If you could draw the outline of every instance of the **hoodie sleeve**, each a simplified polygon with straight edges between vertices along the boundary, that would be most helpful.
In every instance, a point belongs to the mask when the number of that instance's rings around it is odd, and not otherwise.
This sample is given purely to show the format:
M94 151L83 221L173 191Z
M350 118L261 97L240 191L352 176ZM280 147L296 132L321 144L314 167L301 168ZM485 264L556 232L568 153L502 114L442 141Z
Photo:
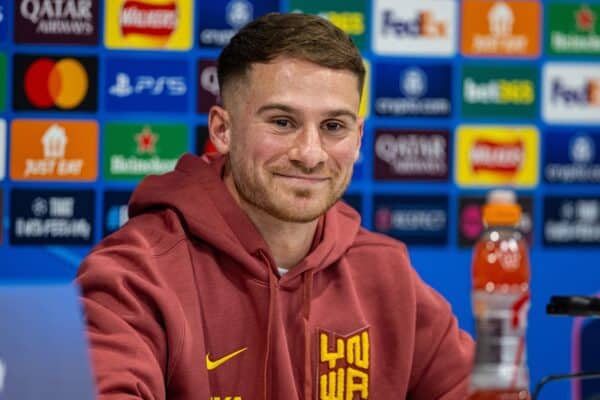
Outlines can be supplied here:
M185 329L179 305L156 271L155 258L141 236L135 234L124 240L108 238L85 259L78 273L77 282L82 288L82 298L87 320L87 328L99 400L145 399L150 400L166 399L167 374L176 362L181 349ZM167 327L179 327L174 330Z
M472 368L474 352L474 343L470 336L459 328L455 317L448 302L433 289L425 284L416 276L417 314L414 358L409 399L414 400L463 400L467 398L469 379Z

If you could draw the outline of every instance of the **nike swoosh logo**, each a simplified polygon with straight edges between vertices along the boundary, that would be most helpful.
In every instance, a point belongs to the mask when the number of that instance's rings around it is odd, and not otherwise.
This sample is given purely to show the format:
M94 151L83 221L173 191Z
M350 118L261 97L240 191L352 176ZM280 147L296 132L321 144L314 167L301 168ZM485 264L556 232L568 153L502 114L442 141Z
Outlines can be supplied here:
M236 356L248 349L247 348L243 348L241 349L236 351L216 360L212 361L209 357L209 353L207 353L206 358L206 365L208 370L210 371L215 369Z

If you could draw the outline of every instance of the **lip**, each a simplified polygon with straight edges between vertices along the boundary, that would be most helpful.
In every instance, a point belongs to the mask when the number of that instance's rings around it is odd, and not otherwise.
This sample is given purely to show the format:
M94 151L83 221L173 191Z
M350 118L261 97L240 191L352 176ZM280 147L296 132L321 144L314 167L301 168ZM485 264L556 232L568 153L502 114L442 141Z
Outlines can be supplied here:
M295 175L291 174L274 173L275 176L282 178L300 182L313 183L317 183L326 181L329 179L328 177L316 176Z

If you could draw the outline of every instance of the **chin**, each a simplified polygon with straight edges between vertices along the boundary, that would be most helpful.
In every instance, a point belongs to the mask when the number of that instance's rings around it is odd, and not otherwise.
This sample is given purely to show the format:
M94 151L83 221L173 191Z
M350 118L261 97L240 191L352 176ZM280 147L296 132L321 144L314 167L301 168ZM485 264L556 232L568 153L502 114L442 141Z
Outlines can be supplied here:
M282 220L290 222L303 223L311 222L317 219L327 212L328 210L336 201L330 202L320 199L307 199L305 198L300 200L296 199L295 200L272 208L269 212L271 214Z

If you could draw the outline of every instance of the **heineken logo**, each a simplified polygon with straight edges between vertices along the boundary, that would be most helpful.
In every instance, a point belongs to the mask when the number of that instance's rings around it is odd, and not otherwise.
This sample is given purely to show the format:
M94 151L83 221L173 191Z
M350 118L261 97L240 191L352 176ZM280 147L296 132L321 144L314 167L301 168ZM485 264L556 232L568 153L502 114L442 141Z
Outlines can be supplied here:
M155 153L155 145L158 140L159 136L153 132L149 127L145 127L142 131L135 136L135 140L137 143L137 153Z
M577 28L582 31L591 32L594 27L596 17L594 12L586 5L582 5L580 9L575 13Z
M561 3L557 4L549 4L548 15L548 31L546 39L547 46L551 54L594 55L600 55L600 33L598 27L598 16L600 12L600 5L596 4L591 5L585 4L572 4Z
M123 180L140 179L149 174L162 174L173 170L178 159L187 150L187 126L180 124L142 124L124 124L110 123L106 125L104 138L105 142L105 162L104 173L107 180Z

